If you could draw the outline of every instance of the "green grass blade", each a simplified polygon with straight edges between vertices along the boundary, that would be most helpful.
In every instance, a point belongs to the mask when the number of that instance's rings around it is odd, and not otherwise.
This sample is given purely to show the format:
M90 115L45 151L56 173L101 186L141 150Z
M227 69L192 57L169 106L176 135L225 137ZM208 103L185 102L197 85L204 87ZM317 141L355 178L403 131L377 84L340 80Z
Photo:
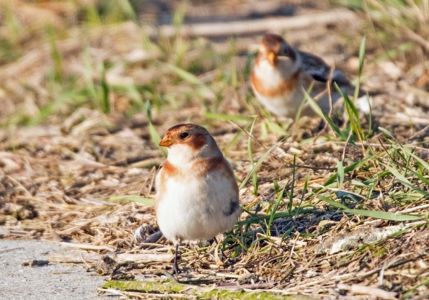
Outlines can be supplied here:
M127 203L132 202L140 204L146 206L151 207L155 205L155 200L151 198L144 197L137 195L116 195L108 198L107 201L112 202Z
M390 212L359 209L354 209L348 208L341 204L326 197L321 197L321 200L336 208L340 208L343 212L351 214L378 219L401 222L408 221L415 221L420 220L424 218L423 216L415 215L402 214Z
M385 168L403 185L412 189L422 194L422 195L429 196L429 192L423 190L419 188L414 185L403 175L394 167L386 164L384 164Z
M358 138L362 142L364 138L364 133L362 129L362 127L360 123L360 118L359 111L356 106L346 93L336 84L338 83L334 83L335 87L339 93L340 93L344 100L344 104L351 128L353 132Z
M50 49L50 53L52 60L54 64L54 79L59 81L63 79L63 58L61 53L58 48L56 40L56 36L55 29L49 26L48 31Z
M180 78L185 81L192 84L196 85L200 85L204 86L205 85L198 77L191 73L181 68L171 64L168 64L167 67L170 70Z
M244 187L252 176L253 176L254 173L258 171L262 164L268 157L277 146L278 148L278 144L280 143L276 143L267 150L258 160L253 166L252 168L246 176L241 183L239 187L240 189Z
M355 88L354 95L354 99L357 99L359 95L361 80L361 78L364 66L365 59L366 45L366 37L363 37L360 44L359 53L359 59L358 76L358 80Z
M215 120L230 121L236 122L241 121L251 121L257 118L257 116L255 115L247 115L249 116L243 115L232 115L228 114L216 113L207 112L204 114L206 118Z
M293 161L292 178L291 186L289 196L289 200L287 208L290 213L292 211L294 194L295 190L296 174L296 155L294 155Z
M103 63L101 73L101 94L100 96L101 108L104 113L110 113L111 111L110 98L110 89L106 76L106 67Z
M252 168L255 164L253 157L253 153L252 140L253 132L256 119L252 122L249 132L249 133L247 145L248 157L250 162L252 166ZM257 195L258 191L258 180L257 173L253 171L252 178L253 194L256 195Z
M360 167L369 160L374 158L371 156L369 156L359 161L355 162L350 165L346 167L343 167L343 170L344 174L350 173L351 172ZM328 179L328 180L322 185L327 186L335 182L339 176L337 172L335 174L331 175Z
M285 130L279 125L275 122L272 121L268 119L265 119L264 121L266 125L268 130L273 133L277 135L278 136L283 136L287 135L287 131Z
M399 146L401 150L405 152L407 154L411 156L418 162L429 172L429 163L425 161L418 156L413 153L409 147L403 146Z
M338 187L341 188L343 187L344 179L345 175L344 164L343 166L343 161L339 160L338 162L337 160L337 175Z
M288 186L286 183L282 189L277 191L276 196L275 202L270 211L268 223L267 227L268 232L267 233L269 236L271 233L271 229L270 231L273 222L275 219L275 215L280 205L283 200L284 194ZM291 211L290 209L289 212Z
M305 95L305 97L310 106L316 114L320 116L329 126L336 134L339 137L343 140L347 140L347 135L344 134L341 130L327 114L323 112L317 103L307 92L308 91L304 91Z
M400 222L409 221L413 221L420 220L424 218L423 216L415 215L400 214L389 212L380 211L376 211L360 209L345 209L344 211L351 214L374 218L376 219L380 219L394 221Z

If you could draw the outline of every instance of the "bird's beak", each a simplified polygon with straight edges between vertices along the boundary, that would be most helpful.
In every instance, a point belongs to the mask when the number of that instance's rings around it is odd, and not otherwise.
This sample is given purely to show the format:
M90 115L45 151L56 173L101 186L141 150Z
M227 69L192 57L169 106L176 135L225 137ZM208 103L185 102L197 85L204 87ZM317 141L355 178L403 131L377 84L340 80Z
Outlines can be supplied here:
M274 64L276 60L277 56L273 51L269 51L268 56L267 55L268 61L272 64Z
M173 140L167 135L165 135L161 140L159 144L160 146L165 147L169 147L173 144Z

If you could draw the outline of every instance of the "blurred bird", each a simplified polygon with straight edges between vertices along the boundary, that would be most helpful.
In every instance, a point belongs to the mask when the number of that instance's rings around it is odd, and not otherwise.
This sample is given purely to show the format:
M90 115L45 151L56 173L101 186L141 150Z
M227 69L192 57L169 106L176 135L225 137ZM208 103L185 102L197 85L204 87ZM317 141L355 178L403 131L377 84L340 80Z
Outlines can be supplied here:
M350 95L354 93L354 87L341 71L330 67L320 58L314 55L292 47L280 36L275 34L266 34L262 39L250 78L252 88L257 98L263 105L268 110L278 116L294 118L303 103L305 96L304 91L311 91L310 94L318 103L323 112L328 113L331 109L330 93L333 106L342 97L333 84L335 82L341 89L346 94ZM359 109L365 113L369 113L369 103L364 91L359 91L359 99L356 103ZM310 114L311 110L306 109L303 113Z
M157 221L161 231L168 240L172 241L176 248L173 269L175 274L179 273L178 264L178 258L179 244L185 240L208 240L223 232L230 230L236 222L241 212L239 201L238 189L232 169L224 157L210 133L203 127L193 124L180 124L169 128L159 145L168 148L168 155L156 178L157 202L156 209Z

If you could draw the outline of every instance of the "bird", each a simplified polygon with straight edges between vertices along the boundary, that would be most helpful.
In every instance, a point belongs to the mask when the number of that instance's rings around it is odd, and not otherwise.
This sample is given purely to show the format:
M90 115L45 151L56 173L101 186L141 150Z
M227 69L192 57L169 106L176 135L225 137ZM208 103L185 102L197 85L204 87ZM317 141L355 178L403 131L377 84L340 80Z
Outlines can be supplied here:
M300 109L305 99L305 91L309 91L310 95L317 101L319 106L323 112L328 113L341 97L341 95L332 83L336 83L344 93L349 95L353 94L355 88L347 78L340 70L329 66L322 58L307 52L302 51L289 45L282 36L271 33L266 33L263 37L259 45L258 53L254 62L250 77L251 86L256 97L265 108L272 113L280 117L295 118ZM366 91L359 90L359 98L356 104L361 111L365 113L369 113L369 100L366 96ZM301 111L305 114L312 115L312 110L308 108Z
M179 272L178 261L179 246L182 241L209 240L221 233L231 230L241 214L239 199L239 192L232 168L223 155L212 135L204 127L190 123L182 123L168 129L158 145L167 148L167 157L155 178L156 197L156 214L157 222L162 233L175 247L175 253L173 265L173 271L176 276Z

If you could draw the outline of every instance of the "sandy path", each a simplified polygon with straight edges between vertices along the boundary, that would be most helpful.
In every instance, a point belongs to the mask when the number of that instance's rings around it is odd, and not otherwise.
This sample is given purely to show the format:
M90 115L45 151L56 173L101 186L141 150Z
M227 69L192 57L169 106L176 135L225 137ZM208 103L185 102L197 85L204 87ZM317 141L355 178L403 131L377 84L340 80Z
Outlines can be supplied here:
M103 282L103 278L92 273L86 272L85 267L80 265L58 264L50 264L43 266L23 266L23 263L34 260L48 260L48 256L54 254L66 254L77 250L71 250L49 241L24 240L0 240L0 299L104 299L108 298L97 295L97 289Z

